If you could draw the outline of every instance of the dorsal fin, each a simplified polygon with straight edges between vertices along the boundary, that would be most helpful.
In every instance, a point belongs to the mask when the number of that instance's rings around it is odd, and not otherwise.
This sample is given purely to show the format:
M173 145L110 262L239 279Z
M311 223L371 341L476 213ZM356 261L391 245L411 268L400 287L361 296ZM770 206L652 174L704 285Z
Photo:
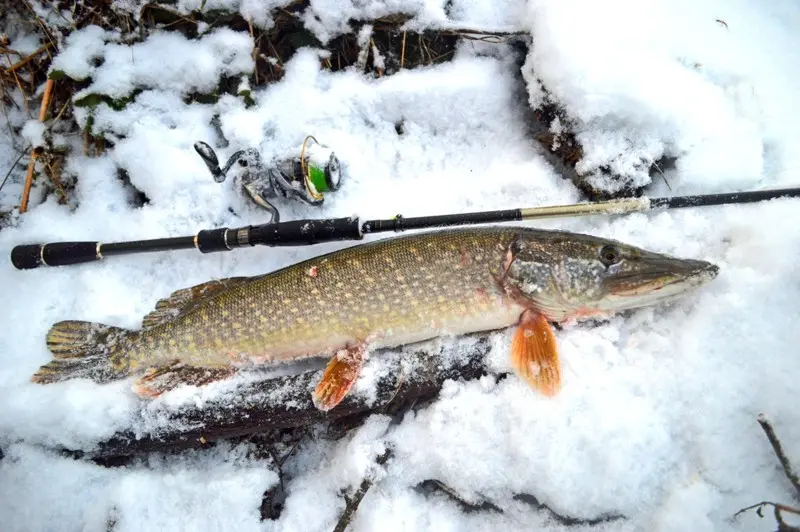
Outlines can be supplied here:
M229 289L254 278L250 277L232 277L226 279L214 280L175 291L167 297L160 300L156 303L155 309L144 317L142 323L142 328L151 328L168 322L176 318L192 308L198 303L223 291Z

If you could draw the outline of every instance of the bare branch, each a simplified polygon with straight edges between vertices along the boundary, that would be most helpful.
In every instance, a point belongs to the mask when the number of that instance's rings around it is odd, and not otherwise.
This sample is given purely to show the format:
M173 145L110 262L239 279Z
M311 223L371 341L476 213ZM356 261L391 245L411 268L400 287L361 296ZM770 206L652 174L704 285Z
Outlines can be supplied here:
M759 517L763 519L763 508L766 506L770 506L774 507L774 516L779 526L777 532L800 532L800 528L789 525L785 522L781 513L784 512L800 515L800 510L781 504L765 501L759 503L739 510L733 517L734 519L741 514L747 511L757 508L756 512Z
M800 495L800 480L794 471L791 464L783 451L782 446L774 431L772 426L763 413L758 416L758 421L765 433L774 451L780 462L786 476L794 487L798 495Z
M513 498L531 505L540 510L546 510L555 521L564 526L595 526L600 524L627 518L623 515L619 514L605 514L595 518L587 519L577 518L563 515L558 513L545 504L538 501L536 497L530 494L517 494Z
M335 528L332 532L344 532L350 523L361 502L374 481L366 477L362 482L355 494L351 497L346 497L346 507ZM385 452L377 457L376 462L379 466L385 464L392 454L388 448Z

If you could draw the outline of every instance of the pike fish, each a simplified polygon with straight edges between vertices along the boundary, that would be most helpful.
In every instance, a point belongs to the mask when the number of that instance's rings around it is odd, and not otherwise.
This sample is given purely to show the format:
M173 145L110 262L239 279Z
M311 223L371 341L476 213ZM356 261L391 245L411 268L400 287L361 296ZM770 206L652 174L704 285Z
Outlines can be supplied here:
M716 278L719 268L710 262L678 258L641 249L618 241L583 234L518 227L488 226L416 233L352 246L261 275L214 280L177 291L158 302L137 331L72 319L53 324L45 341L54 358L31 377L38 384L86 377L100 384L134 376L133 388L139 395L152 398L183 383L201 385L228 377L248 366L294 361L309 357L330 358L313 395L313 403L323 411L339 405L359 376L365 357L374 349L400 346L439 337L515 327L508 357L516 373L544 396L554 396L561 388L561 369L552 323L570 322L659 303L682 295Z

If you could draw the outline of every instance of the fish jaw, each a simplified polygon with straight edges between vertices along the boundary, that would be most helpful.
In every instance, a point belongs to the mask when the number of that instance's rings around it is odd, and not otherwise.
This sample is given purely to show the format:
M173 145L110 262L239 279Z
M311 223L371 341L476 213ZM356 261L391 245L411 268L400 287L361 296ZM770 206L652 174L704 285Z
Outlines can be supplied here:
M643 307L674 300L709 283L716 278L719 272L719 267L709 262L696 260L672 259L666 258L663 265L656 262L650 271L628 279L621 277L609 283L608 294L602 308L611 312Z

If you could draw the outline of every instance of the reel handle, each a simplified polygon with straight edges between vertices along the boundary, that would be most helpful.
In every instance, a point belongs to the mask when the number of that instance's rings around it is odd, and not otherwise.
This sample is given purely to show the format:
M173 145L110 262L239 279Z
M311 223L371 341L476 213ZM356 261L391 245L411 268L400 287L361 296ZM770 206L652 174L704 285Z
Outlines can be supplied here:
M43 266L56 266L69 265L90 262L102 259L100 252L100 242L69 242L19 245L13 248L11 254L11 262L18 270L33 269Z
M246 228L247 232L247 244L252 245L281 246L299 246L312 245L326 242L346 240L361 240L363 236L363 230L358 217L345 217L332 219L307 219L265 224Z

